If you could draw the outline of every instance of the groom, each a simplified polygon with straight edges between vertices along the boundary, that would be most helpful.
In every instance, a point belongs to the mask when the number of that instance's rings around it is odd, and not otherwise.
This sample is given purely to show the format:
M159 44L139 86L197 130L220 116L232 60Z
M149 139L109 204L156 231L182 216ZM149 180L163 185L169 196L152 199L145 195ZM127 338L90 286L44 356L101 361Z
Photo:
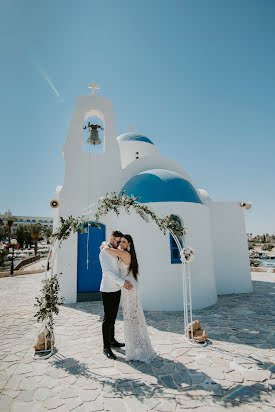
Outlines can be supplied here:
M110 347L122 347L126 345L116 341L114 335L114 327L120 302L121 290L121 286L129 290L133 287L130 282L126 281L119 275L118 258L109 254L103 249L102 249L99 255L102 271L102 279L100 288L104 309L104 317L102 325L103 341L104 346L103 351L107 358L116 359L116 357ZM124 235L119 231L113 231L109 240L108 245L113 248L117 249L119 245L121 238Z

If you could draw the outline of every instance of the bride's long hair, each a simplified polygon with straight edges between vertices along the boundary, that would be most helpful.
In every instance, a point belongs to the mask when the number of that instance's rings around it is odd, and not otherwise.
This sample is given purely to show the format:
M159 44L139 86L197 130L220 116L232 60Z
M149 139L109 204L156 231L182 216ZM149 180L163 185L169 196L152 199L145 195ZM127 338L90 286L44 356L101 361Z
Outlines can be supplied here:
M137 280L138 270L138 263L136 254L133 240L131 236L127 234L122 236L124 238L130 243L129 248L130 248L129 252L131 256L131 262L129 268L129 273L132 272L135 279L136 280Z

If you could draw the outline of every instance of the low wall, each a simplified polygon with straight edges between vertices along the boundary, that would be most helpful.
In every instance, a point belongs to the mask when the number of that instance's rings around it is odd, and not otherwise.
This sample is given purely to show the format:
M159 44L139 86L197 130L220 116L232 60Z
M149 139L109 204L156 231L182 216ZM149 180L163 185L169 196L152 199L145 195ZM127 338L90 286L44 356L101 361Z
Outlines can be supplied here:
M37 269L35 270L22 270L14 271L14 276L24 275L31 274L41 273L45 271L45 269ZM9 271L7 272L0 272L0 278L7 277L11 276Z
M37 256L30 257L21 261L18 265L15 266L14 270L18 270L27 265L33 262L40 260L40 255L35 255Z
M275 268L269 267L251 267L251 271L254 272L264 272L275 273Z

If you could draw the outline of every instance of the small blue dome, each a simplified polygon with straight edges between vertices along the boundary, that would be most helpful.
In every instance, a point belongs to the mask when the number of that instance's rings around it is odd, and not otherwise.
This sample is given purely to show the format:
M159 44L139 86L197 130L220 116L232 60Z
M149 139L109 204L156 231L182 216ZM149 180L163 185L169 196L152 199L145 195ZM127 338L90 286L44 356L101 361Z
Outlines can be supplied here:
M183 202L202 203L196 191L192 185L179 174L165 169L153 169L144 171L133 177L125 184L121 191L125 191L125 194L129 196L134 195L135 197L140 196L139 202L143 203L158 202Z
M131 141L136 141L148 143L154 145L152 141L147 137L143 135L132 132L130 132L121 135L117 137L118 142Z

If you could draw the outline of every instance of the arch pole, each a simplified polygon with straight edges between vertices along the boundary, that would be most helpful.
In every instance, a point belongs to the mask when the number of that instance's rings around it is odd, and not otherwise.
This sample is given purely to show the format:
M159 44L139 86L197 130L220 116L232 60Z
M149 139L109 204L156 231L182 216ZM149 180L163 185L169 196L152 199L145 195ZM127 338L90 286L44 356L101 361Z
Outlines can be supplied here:
M182 261L181 268L182 266L182 272L183 294L184 318L184 337L190 345L200 347L207 346L204 344L202 345L194 341L194 334L192 322L193 322L192 307L192 299L191 282L191 278L190 263ZM176 244L180 254L183 249L178 238L172 230L168 229ZM189 322L191 327L191 336L190 338L189 331Z

